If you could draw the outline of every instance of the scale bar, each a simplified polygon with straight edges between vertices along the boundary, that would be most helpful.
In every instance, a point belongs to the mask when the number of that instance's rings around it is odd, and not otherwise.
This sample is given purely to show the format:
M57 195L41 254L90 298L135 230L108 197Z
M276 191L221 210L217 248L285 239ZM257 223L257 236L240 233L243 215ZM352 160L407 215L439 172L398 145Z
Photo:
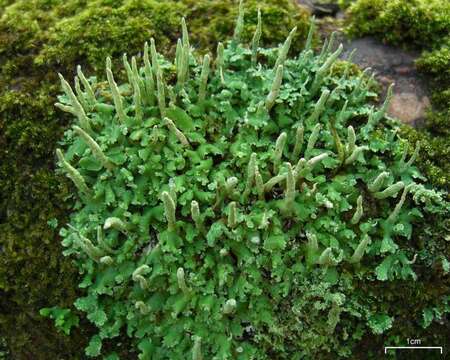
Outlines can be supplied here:
M433 349L440 350L440 353L443 354L443 347L431 346L393 346L389 346L384 348L385 350L385 354L386 354L388 349Z

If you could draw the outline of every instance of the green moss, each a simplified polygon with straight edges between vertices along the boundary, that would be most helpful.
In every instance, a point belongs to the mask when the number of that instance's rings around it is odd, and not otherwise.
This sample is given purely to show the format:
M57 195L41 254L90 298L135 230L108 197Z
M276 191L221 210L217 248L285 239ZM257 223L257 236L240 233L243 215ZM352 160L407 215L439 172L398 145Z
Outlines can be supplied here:
M72 74L77 64L84 64L90 74L103 72L105 55L116 56L124 52L135 54L140 51L144 42L153 36L164 53L171 52L170 45L178 35L179 21L181 14L196 22L196 28L191 30L193 47L207 46L206 35L216 31L230 37L234 13L226 10L233 1L183 1L39 0L0 0L0 159L0 250L0 297L1 301L0 330L14 359L76 358L87 336L75 333L66 339L54 330L49 321L39 316L39 309L50 304L65 306L76 296L77 273L61 255L60 239L56 230L49 227L47 222L55 217L62 226L71 203L67 181L53 173L54 151L57 142L68 123L66 116L54 108L59 86L57 72ZM259 3L263 9L266 27L273 27L264 33L264 41L275 44L283 40L285 31L295 25L300 26L294 48L298 51L304 39L307 14L288 0L280 2L266 0ZM249 12L255 14L256 1L252 1ZM251 21L245 33L252 31ZM216 24L213 30L209 29L210 22ZM210 21L204 20L206 11Z
M47 66L61 65L65 67L72 66L81 60L85 64L89 64L97 71L104 70L104 56L115 56L125 51L131 51L140 47L146 41L153 37L167 50L173 36L170 30L179 23L179 18L186 8L182 3L172 3L167 1L159 2L151 0L143 1L121 1L113 2L112 1L90 1L74 16L63 19L55 24L52 28L52 33L38 55L34 60L37 65L43 64Z
M286 34L295 26L297 26L297 31L294 37L291 50L294 53L298 53L307 35L309 20L309 16L307 12L303 11L299 11L299 7L294 2L287 0L269 0L263 1L249 0L245 2L245 13L246 21L242 37L244 41L251 41L257 22L257 9L261 8L262 20L264 26L262 30L261 42L267 45L274 46L285 40ZM199 42L194 44L196 47L214 49L218 41L223 41L224 37L233 32L237 15L237 7L232 5L236 2L216 0L208 1L186 0L184 2L190 10L187 16L187 20L191 36Z
M450 188L450 166L448 160L450 156L450 141L448 137L440 136L436 136L425 130L421 131L408 126L402 126L402 135L408 139L412 144L420 140L421 150L418 159L418 165L426 177L434 184L440 187L448 189Z
M410 46L414 45L420 47L428 47L439 42L443 36L447 35L450 28L450 3L445 1L437 0L359 0L352 4L348 11L349 19L348 33L353 36L373 35L391 44L402 44Z
M46 304L49 298L53 298L62 306L74 298L76 291L73 284L77 277L77 273L70 264L59 256L60 247L58 234L46 224L49 219L55 218L64 223L66 209L64 198L68 193L67 182L53 174L51 148L47 145L55 142L54 137L62 131L61 126L54 117L54 112L43 88L41 93L37 92L34 98L10 91L2 93L0 97L0 111L2 119L0 123L0 155L2 162L0 167L1 189L2 195L0 200L1 220L0 226L2 255L0 259L0 286L2 314L0 320L1 333L5 336L12 354L18 359L36 358L45 360L44 351L34 354L36 349L45 349L49 354L68 353L70 341L55 333L48 321L43 321L35 310ZM85 343L79 337L75 336L72 345Z
M450 87L450 37L443 40L443 44L435 50L431 51L427 51L423 53L416 63L418 69L427 74L433 77L438 84L435 85L443 86L442 82Z

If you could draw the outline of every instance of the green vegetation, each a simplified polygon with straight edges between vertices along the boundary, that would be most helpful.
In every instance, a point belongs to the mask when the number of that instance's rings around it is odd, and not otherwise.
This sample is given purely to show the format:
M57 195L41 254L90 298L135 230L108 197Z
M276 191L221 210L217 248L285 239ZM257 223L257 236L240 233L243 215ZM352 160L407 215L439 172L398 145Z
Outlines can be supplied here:
M448 32L450 11L450 3L440 0L356 0L347 11L350 18L350 22L348 30L350 35L357 36L370 35L374 35L391 44L403 44L414 45L423 48L437 43L441 41L442 37L448 36Z
M164 54L173 53L174 40L179 36L178 27L180 17L184 15L196 26L191 33L193 47L208 47L216 37L226 38L232 35L235 10L232 1L165 1L147 0L143 1L75 0L0 0L0 253L0 332L6 340L6 346L14 359L74 358L89 336L76 330L69 339L55 331L51 323L39 315L39 309L54 304L66 308L77 297L78 270L61 255L61 247L56 224L65 224L67 214L73 203L71 184L62 177L54 174L54 149L69 122L69 117L54 107L59 90L57 72L71 76L79 63L89 75L103 72L105 56L117 58L124 52L135 53L141 50L144 42L153 36ZM248 1L248 20L244 28L244 37L252 33L256 25L256 7L261 6L266 27L262 35L262 41L275 45L282 41L286 32L296 25L298 29L293 44L294 52L300 49L306 36L308 15L291 0ZM123 78L125 73L116 75Z
M349 18L348 29L349 34L353 36L373 35L388 43L396 45L412 46L425 51L417 62L417 68L426 75L430 77L433 86L432 109L428 112L424 131L417 131L405 126L402 131L412 141L420 140L423 147L419 158L422 172L436 185L448 190L450 186L450 169L448 160L450 144L450 138L448 134L448 124L450 116L450 2L439 0L358 0L352 4L348 11Z
M376 341L403 342L406 331L429 338L445 339L443 332L435 331L427 337L425 328L439 330L439 322L450 312L448 244L443 238L436 235L443 225L433 225L434 238L423 240L416 229L426 232L430 217L436 221L448 213L449 207L442 193L427 187L416 165L419 147L408 156L408 143L397 135L398 123L384 117L391 92L381 108L374 108L369 102L374 96L363 75L355 76L344 69L339 77L331 69L343 47L332 53L332 41L316 56L311 49L312 30L304 49L292 59L289 55L295 28L280 48L261 48L261 28L257 25L250 47L243 46L244 15L240 12L232 41L213 46L217 56L204 55L201 61L194 55L185 24L172 61L157 53L153 39L141 55L123 60L127 80L119 81L110 57L105 63L107 81L92 77L87 80L79 70L73 89L61 75L64 94L58 97L57 107L75 116L77 124L67 130L57 154L61 170L78 190L69 224L60 228L65 255L73 258L82 276L80 286L86 292L73 303L97 329L85 351L89 357L156 359L331 359L342 357L378 359L382 348ZM67 333L79 322L72 309L53 307L41 312L57 320L57 326ZM415 304L405 317L397 302Z
M432 90L432 106L428 111L423 129L418 130L405 125L401 129L401 134L411 143L419 142L422 146L417 158L417 165L421 171L433 185L448 190L450 183L450 168L448 160L450 156L450 139L448 127L450 116L450 55L449 51L450 39L450 3L443 1L432 1L418 0L376 1L356 0L349 10L348 15L349 33L354 36L373 35L391 44L413 47L423 50L421 57L416 61L417 68L430 79ZM427 251L421 250L418 255L423 265L417 268L417 272L422 280L420 284L403 284L400 296L408 299L408 309L401 307L396 308L398 318L403 318L404 328L400 327L388 337L390 341L407 337L413 327L409 320L413 315L409 313L411 309L423 308L423 325L427 325L429 314L440 313L443 304L439 305L436 300L445 288L449 286L448 273L448 263L443 262L437 271L443 273L444 277L428 272L433 263L431 259L449 253L449 240L450 220L447 212L438 217L425 217L425 226L416 230L414 238L417 245L428 243ZM448 346L449 339L438 340L437 334L441 331L448 333L448 324L441 328L432 328L427 331L429 343L442 343ZM392 292L384 288L378 295L380 299ZM414 150L411 146L408 154L412 155ZM415 327L414 331L416 335L420 328Z

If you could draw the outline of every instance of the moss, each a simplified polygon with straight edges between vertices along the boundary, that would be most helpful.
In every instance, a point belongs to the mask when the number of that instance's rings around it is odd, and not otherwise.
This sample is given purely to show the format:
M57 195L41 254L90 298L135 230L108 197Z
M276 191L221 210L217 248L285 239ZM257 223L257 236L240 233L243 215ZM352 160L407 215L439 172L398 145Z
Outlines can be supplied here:
M420 130L407 126L402 126L402 135L413 144L419 141L421 145L421 150L417 162L418 166L431 183L448 191L450 188L450 164L448 160L450 157L450 137L448 133L448 127L449 111L445 112L429 112L427 116L427 128ZM411 146L411 155L413 150Z
M53 174L54 147L68 123L67 118L53 107L59 88L57 73L72 74L77 64L86 64L90 74L103 71L103 58L107 55L116 56L124 52L135 54L141 50L144 41L153 36L165 53L171 52L170 45L179 34L171 30L177 29L181 15L185 15L197 24L191 30L193 46L200 47L207 45L207 33L218 32L209 39L231 34L234 12L226 11L232 1L185 1L37 0L0 0L0 159L0 273L0 333L5 339L13 359L79 358L79 352L88 336L77 332L66 338L54 331L50 321L39 316L39 309L51 305L67 306L76 296L77 273L61 254L60 240L56 229L49 228L47 222L55 217L59 224L64 224L71 204L67 181ZM264 42L275 44L283 40L286 29L299 25L299 31L294 46L297 51L303 43L308 15L292 1L265 0L258 3L264 10L265 31ZM248 16L254 16L257 2L252 0ZM245 33L253 31L251 22ZM204 20L206 12L210 21Z
M292 52L299 52L306 37L309 25L309 14L305 11L299 11L299 7L293 2L288 0L267 0L263 2L255 0L247 0L245 6L245 13L246 23L242 37L244 41L250 42L256 28L257 20L257 8L261 9L263 24L261 42L268 46L273 46L285 40L286 34L295 26L297 26L297 31L292 44ZM223 41L224 37L233 32L237 15L237 6L230 6L234 2L217 0L207 1L187 0L184 1L189 9L187 20L192 36L197 40L196 47L214 49L218 41Z
M353 36L373 35L388 43L393 44L413 45L421 48L430 46L439 42L443 36L447 35L450 28L450 3L439 0L359 0L352 4L348 11L349 19L348 33Z
M52 171L52 155L50 146L61 130L44 90L43 91L35 93L35 98L10 91L2 93L0 97L0 111L2 120L0 124L0 156L2 160L0 168L1 188L2 196L0 200L1 220L0 226L2 255L0 259L0 293L2 313L0 320L1 333L6 337L11 353L18 359L36 358L44 359L45 352L38 352L33 356L37 347L51 354L67 354L69 340L54 333L50 323L41 319L36 311L47 303L50 297L62 306L75 297L76 289L72 286L78 274L72 267L70 263L59 256L61 249L57 234L47 224L48 219L55 218L64 223L66 208L64 198L68 193L66 180L55 177ZM74 344L81 345L85 343L75 336L73 340Z
M62 19L52 27L52 33L38 55L34 60L36 65L72 67L81 61L91 65L96 72L104 69L104 59L107 55L113 57L124 52L134 52L153 36L166 51L176 34L172 33L171 29L176 28L182 15L186 9L183 3L159 2L150 0L144 1L120 1L114 2L101 0L88 2L79 13L74 16Z
M443 44L439 47L432 51L427 51L423 53L416 63L418 69L427 74L433 77L441 87L443 82L450 88L450 36L443 40Z
M169 52L173 50L172 45L179 36L177 30L180 17L185 16L190 25L190 31L194 41L193 45L201 49L211 47L220 39L231 34L234 24L236 12L230 1L198 1L186 0L181 2L131 1L117 1L110 6L110 1L90 1L79 14L58 22L52 29L52 34L40 53L35 59L35 64L58 65L70 65L82 58L96 70L103 70L105 56L117 57L124 52L130 52L130 49L137 49L152 36L158 40L158 46ZM300 27L293 46L298 52L306 36L308 20L308 14L288 0L279 1L267 0L263 2L249 1L247 16L250 20L245 29L244 38L250 38L256 25L258 7L262 9L265 29L262 39L273 45L282 41L287 30L296 26ZM126 13L127 17L122 16Z

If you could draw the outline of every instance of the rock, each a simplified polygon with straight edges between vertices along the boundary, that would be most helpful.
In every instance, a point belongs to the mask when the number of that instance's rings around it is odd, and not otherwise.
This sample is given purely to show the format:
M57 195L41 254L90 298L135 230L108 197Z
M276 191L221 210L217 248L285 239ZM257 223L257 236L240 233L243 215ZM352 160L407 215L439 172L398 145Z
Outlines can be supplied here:
M312 14L318 18L328 16L335 16L340 10L339 6L336 1L330 0L329 1L323 0L296 0L299 4L309 9Z
M425 96L419 98L416 93L410 93L406 92L404 93L396 93L394 94L388 109L388 114L392 117L397 118L403 122L412 125L417 125L423 120L425 113L426 108L430 105L429 97Z
M415 126L420 125L424 117L426 108L429 106L428 90L425 83L416 70L414 64L415 59L420 55L418 52L410 51L406 51L398 47L389 46L381 43L375 39L368 37L352 40L344 40L344 50L342 58L346 58L350 52L357 49L351 61L364 68L370 67L372 72L376 73L376 78L383 87L383 91L379 100L383 101L387 88L390 84L395 83L394 94L388 113L391 117L395 117L399 119L403 122Z
M393 83L395 83L394 79L390 78L392 77L384 76L377 76L377 80L383 85L387 86Z
M395 69L395 70L397 74L403 75L407 75L411 73L411 72L415 70L412 67L408 66L400 66Z
M336 16L335 16L337 20L341 20L345 19L345 15L346 15L344 11L340 10L336 13Z

